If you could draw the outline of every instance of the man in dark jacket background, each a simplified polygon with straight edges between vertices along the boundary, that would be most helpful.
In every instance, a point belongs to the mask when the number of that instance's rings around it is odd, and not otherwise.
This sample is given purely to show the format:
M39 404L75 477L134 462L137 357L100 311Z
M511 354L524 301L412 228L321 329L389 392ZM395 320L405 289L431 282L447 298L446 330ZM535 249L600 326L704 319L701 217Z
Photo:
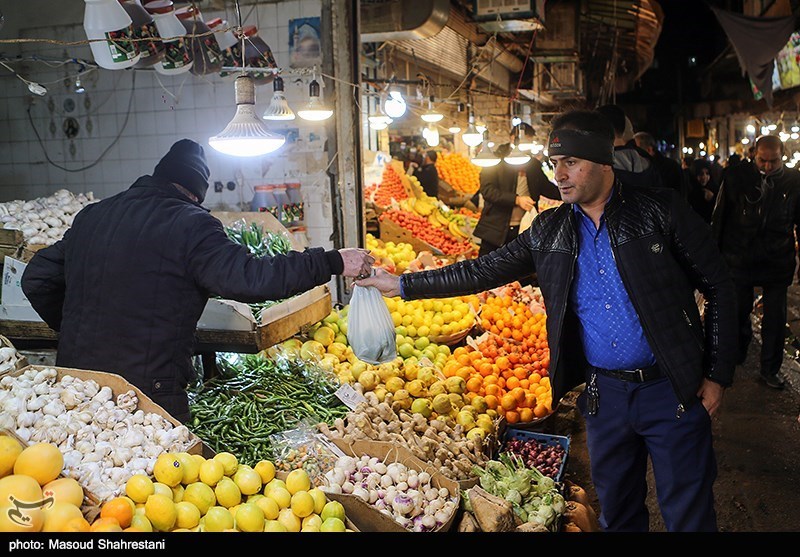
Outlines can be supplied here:
M572 111L554 119L547 148L564 204L539 214L529 230L489 254L432 271L394 276L379 269L374 277L356 281L360 285L377 287L387 296L416 299L476 293L507 284L535 270L547 310L547 328L551 359L549 370L553 400L558 402L570 389L587 384L577 403L585 418L592 478L601 506L600 522L605 531L648 531L649 519L646 503L648 458L652 463L660 508L668 531L717 531L713 486L717 472L710 417L718 411L725 388L732 383L734 370L735 302L732 277L710 235L710 227L671 189L627 186L614 175L613 131L606 120L593 111ZM700 289L707 302L702 322L693 292Z
M617 105L609 104L598 107L597 111L608 119L614 130L614 166L615 174L623 184L647 187L662 187L661 177L651 161L647 152L639 149L634 139L634 132L632 126L623 109Z
M56 364L60 366L110 372L122 375L181 422L190 418L186 388L193 375L194 336L198 320L209 298L216 295L247 303L282 299L328 282L333 275L353 277L370 273L373 259L365 249L325 250L320 247L273 257L254 258L247 249L228 239L221 222L201 206L208 187L209 172L203 148L194 141L184 139L176 142L155 168L152 176L141 176L129 189L81 209L62 240L38 252L30 261L22 277L22 289L41 318L59 334Z
M779 137L768 135L758 138L755 145L754 162L743 162L731 167L725 172L711 219L711 225L716 239L724 257L732 271L737 290L739 342L738 363L744 363L752 337L751 316L753 309L755 287L760 287L763 295L763 311L761 331L760 375L767 386L783 390L785 381L780 372L785 351L785 339L787 323L787 289L793 282L797 264L796 244L800 222L800 172L783 164L784 146Z
M652 134L642 131L634 134L634 139L637 146L648 154L651 162L660 176L661 180L661 186L671 188L678 192L683 198L688 200L689 196L689 184L687 178L678 161L665 156L658 150L656 141Z

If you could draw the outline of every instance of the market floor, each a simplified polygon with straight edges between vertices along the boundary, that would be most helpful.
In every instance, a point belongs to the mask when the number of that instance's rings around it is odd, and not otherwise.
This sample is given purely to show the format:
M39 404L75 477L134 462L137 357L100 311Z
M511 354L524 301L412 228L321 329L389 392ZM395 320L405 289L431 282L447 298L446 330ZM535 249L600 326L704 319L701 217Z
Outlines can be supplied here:
M782 370L787 380L786 389L779 391L769 388L759 379L758 366L760 344L757 326L755 339L744 364L737 367L733 386L726 391L721 410L713 422L718 469L715 494L718 525L721 532L800 532L800 437L800 363L787 353ZM593 498L595 510L599 509L590 478L582 416L574 408L574 399L577 393L572 392L547 429L571 436L570 451L565 476L586 489ZM665 527L659 511L651 471L649 478L648 508L650 512L650 529L654 532L665 532ZM790 289L789 325L800 324L800 287L794 286Z

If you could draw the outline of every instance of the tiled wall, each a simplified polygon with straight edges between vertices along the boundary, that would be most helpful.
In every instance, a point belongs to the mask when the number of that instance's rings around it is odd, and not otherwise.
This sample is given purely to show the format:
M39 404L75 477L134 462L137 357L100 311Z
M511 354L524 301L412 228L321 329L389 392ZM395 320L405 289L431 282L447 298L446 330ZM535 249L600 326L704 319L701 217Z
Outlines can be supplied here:
M101 199L126 189L139 176L151 173L158 160L178 138L189 137L207 146L207 138L222 130L235 113L233 77L182 75L165 77L151 70L96 70L82 76L84 95L72 91L78 66L72 63L56 67L52 60L93 59L88 45L66 46L32 43L21 46L21 55L45 57L51 62L12 63L12 67L27 79L47 85L48 93L44 98L31 95L25 84L0 67L0 201L36 198L65 187L74 192L92 192ZM297 128L298 140L267 156L255 158L238 158L222 155L206 147L212 182L205 205L213 210L236 210L249 207L255 184L299 181L306 206L308 244L330 248L331 213L329 180L324 172L330 156L324 151L325 125L308 123L298 118L289 123L268 122L270 130ZM320 0L291 0L242 6L243 25L257 24L260 36L270 45L279 67L291 72L289 54L289 20L320 15ZM21 38L51 38L63 41L86 41L82 21L59 22L57 17L38 17L18 31ZM287 74L285 85L287 99L295 111L307 98L309 76L301 82ZM272 84L257 87L256 98L258 114L265 110L273 93ZM74 140L67 139L62 129L68 117L75 118L81 130ZM204 10L204 19L222 16L235 25L235 12L231 9L228 14ZM235 182L235 189L214 193L213 182ZM323 89L323 97L333 102L333 91Z

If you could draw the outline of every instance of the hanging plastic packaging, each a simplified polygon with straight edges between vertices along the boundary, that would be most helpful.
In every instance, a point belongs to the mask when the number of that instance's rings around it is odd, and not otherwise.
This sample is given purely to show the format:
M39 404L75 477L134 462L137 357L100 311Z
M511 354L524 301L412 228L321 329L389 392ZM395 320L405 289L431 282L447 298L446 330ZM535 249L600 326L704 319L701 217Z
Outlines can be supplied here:
M232 30L226 30L229 23L221 18L216 18L206 22L210 30L213 31L222 55L222 66L230 68L236 66L235 60L231 49L239 42L234 34ZM230 72L220 71L220 77L227 77L231 75Z
M140 61L133 67L138 68L150 67L163 60L165 55L165 48L157 29L153 16L142 6L140 0L118 0L132 20L133 37L136 41L140 52Z
M164 59L154 65L156 72L165 75L172 75L185 73L190 71L193 65L191 54L186 45L184 38L186 30L176 16L172 0L155 0L145 4L144 7L153 17L159 34L162 38L165 50Z
M137 43L131 40L133 38L132 19L121 5L118 0L84 0L86 4L83 23L87 37L90 41L90 47L96 63L103 68L113 70L125 69L136 65L140 59L140 51Z
M245 50L244 55L245 65L250 68L265 68L269 70L276 70L277 66L270 47L258 35L258 31L256 26L251 25L243 28ZM271 71L262 72L249 72L256 85L264 85L272 82L275 74ZM241 47L242 43L239 42L231 48L236 68L241 66L242 54Z
M217 42L216 38L203 19L200 11L190 4L176 11L176 15L186 30L187 38L193 61L192 73L196 75L205 75L220 72L223 66L222 53Z
M347 339L355 355L362 361L376 365L389 362L395 359L397 355L395 326L387 306L380 291L373 287L365 287L354 285L348 315L348 324Z

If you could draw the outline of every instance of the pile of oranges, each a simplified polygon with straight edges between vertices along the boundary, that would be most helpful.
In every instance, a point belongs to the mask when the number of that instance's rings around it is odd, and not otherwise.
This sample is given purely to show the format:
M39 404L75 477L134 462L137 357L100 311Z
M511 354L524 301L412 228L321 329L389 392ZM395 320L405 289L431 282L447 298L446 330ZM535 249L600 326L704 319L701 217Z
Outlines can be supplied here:
M465 157L458 153L449 153L441 152L437 160L436 165L440 179L451 185L453 189L461 193L472 194L476 193L480 187L480 167L474 165Z
M489 296L482 302L480 317L480 326L483 331L487 331L499 336L519 342L533 339L540 340L546 343L545 313L534 313L528 304L522 301L517 301L509 296Z

